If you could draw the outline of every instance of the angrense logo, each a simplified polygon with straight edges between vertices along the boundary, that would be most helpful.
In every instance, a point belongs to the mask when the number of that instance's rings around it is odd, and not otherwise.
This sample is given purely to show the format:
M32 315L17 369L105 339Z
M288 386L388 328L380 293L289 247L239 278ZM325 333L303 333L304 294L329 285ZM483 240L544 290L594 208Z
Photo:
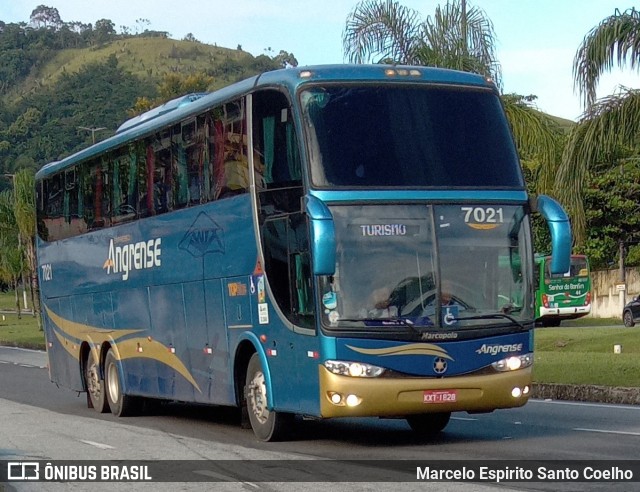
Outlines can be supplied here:
M478 349L475 352L479 354L485 354L496 355L500 353L520 352L524 348L522 343L517 344L491 345L484 344Z
M113 238L110 240L108 257L103 265L103 269L106 269L107 274L122 272L122 280L128 280L130 271L137 270L147 269L161 266L161 238L157 238L135 243L131 243L120 246L115 246Z

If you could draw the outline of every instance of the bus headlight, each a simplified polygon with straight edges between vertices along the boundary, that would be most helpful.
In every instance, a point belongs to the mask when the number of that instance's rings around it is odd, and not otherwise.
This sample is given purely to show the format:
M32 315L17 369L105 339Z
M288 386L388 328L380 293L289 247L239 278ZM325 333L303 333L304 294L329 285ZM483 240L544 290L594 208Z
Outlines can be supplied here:
M331 372L335 374L354 377L369 377L367 378L378 377L384 373L385 369L381 367L361 362L356 362L333 360L328 360L324 362L324 366Z
M531 366L533 362L533 354L532 353L516 356L512 356L492 363L492 367L496 370L500 372L504 372L521 369Z

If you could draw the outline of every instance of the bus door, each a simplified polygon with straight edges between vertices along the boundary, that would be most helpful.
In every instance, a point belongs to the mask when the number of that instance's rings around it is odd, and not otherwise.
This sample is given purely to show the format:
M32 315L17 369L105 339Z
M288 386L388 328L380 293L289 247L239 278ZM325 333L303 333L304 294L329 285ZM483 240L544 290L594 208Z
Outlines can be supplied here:
M268 295L255 297L261 318L256 321L261 333L266 332L268 348L275 350L269 358L274 388L279 388L274 396L276 405L284 410L305 412L305 401L310 405L318 400L318 366L318 341L315 330L315 313L310 264L308 220L302 209L303 190L301 161L297 135L288 99L282 92L269 89L252 94L253 161L257 207L265 282Z

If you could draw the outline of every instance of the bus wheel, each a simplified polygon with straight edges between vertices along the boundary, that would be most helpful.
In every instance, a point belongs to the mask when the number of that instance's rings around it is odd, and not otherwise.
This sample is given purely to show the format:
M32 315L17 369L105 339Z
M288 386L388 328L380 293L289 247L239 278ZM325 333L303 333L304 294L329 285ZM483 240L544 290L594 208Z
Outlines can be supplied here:
M139 399L132 396L123 394L120 379L120 373L117 360L112 350L108 351L105 361L105 387L106 398L112 414L121 417L129 416L135 414L139 405Z
M444 429L447 425L451 416L451 412L444 412L442 413L422 414L406 416L406 419L412 430L424 436L434 436Z
M100 370L99 365L94 356L93 351L90 350L89 352L84 371L85 383L87 391L87 401L89 408L92 408L100 413L106 413L109 409L109 407L105 395L105 388L104 381L100 377Z
M263 441L277 441L283 438L288 428L292 423L293 415L268 410L267 392L265 378L258 354L254 353L249 361L244 391L249 419L252 428L257 438Z

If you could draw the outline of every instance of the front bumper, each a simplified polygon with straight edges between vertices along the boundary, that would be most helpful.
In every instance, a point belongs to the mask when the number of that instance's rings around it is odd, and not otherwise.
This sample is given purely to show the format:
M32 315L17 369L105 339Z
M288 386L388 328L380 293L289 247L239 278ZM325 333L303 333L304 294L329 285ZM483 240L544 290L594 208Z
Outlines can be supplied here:
M519 407L527 403L530 392L518 397L512 396L512 389L530 387L532 367L503 373L436 378L362 378L337 375L330 372L323 366L319 366L320 396L320 409L322 418L368 416L392 417L414 414L462 411L475 412L486 412L501 408ZM425 390L447 390L456 392L456 401L443 403L424 403ZM330 397L333 392L345 395L356 395L360 401L359 405L333 404Z

